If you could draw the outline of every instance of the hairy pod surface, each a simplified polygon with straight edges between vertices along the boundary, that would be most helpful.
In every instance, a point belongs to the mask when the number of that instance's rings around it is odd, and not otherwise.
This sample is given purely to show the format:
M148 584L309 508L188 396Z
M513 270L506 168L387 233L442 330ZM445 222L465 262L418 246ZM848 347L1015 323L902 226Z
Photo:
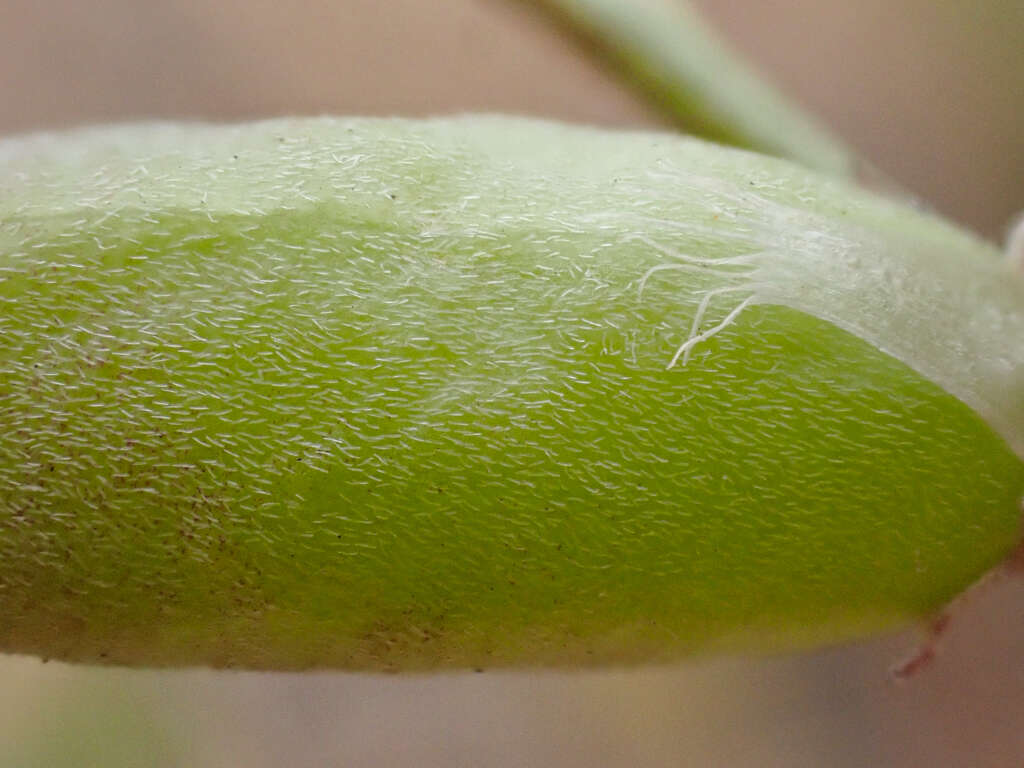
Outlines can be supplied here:
M154 665L385 669L637 662L712 650L795 648L858 637L933 612L1005 556L1018 542L1024 437L1024 288L996 251L941 222L776 160L656 133L619 133L494 117L445 120L285 120L238 126L141 125L28 136L0 142L0 649L78 661Z

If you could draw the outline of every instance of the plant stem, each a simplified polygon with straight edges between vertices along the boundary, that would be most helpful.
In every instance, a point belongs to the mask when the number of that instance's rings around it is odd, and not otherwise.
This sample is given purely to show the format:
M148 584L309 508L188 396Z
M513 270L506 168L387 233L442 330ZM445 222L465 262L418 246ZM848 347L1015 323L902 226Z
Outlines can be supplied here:
M715 34L686 0L527 0L555 15L562 23L591 45L595 52L645 91L650 101L673 122L697 134L719 142L791 159L814 169L849 178L860 169L852 151L826 129L764 81Z

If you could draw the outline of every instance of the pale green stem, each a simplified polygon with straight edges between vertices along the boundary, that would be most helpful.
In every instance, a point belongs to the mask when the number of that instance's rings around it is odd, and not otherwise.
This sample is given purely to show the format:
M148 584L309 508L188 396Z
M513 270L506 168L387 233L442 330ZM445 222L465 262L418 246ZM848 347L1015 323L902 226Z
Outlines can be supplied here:
M851 150L797 106L764 81L715 34L686 0L527 0L552 13L595 48L607 60L645 90L651 100L668 118L691 132L724 143L790 159L814 169L849 178L861 169Z

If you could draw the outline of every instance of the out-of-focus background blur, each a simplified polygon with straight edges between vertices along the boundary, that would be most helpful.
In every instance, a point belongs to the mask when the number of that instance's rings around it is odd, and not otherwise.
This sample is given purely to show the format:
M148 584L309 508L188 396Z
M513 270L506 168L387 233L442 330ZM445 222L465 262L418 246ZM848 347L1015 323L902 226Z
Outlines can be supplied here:
M903 686L887 682L887 668L915 645L914 633L800 657L698 660L667 668L577 673L497 673L409 677L104 670L0 656L0 766L173 766L261 768L265 766L637 766L1016 766L1024 765L1024 582L1023 578L984 589L959 611L937 663ZM617 126L659 126L659 117L524 4L505 0L116 0L0 0L0 134L94 122L151 117L233 119L297 113L420 115L464 111L505 111ZM701 0L699 4L739 50L900 184L947 215L997 240L1014 213L1024 207L1024 4L1018 0Z

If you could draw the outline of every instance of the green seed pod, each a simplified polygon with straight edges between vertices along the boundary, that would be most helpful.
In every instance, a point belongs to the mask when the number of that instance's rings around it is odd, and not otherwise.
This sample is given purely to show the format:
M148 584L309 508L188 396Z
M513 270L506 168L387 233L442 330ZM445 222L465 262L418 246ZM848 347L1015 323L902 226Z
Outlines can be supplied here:
M994 249L935 219L784 162L669 135L609 132L504 118L439 120L291 120L230 127L148 125L29 136L0 145L0 649L85 662L290 668L413 669L507 665L577 665L668 659L699 651L797 648L860 637L932 613L1007 555L1017 543L1024 476L1024 282Z

